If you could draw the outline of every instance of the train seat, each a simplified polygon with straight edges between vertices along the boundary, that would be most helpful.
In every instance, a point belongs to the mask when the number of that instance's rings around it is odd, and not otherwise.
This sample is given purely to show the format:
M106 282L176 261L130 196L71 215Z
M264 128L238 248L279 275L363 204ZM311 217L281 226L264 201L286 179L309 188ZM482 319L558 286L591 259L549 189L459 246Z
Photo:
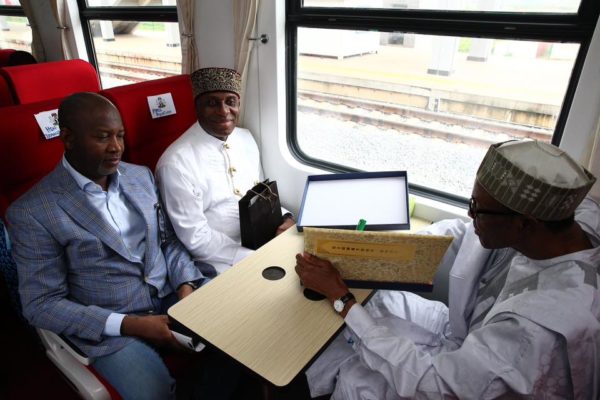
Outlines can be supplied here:
M9 204L30 188L42 177L51 171L62 153L62 145L58 139L45 140L33 115L39 112L52 110L58 107L60 99L55 99L49 101L27 105L20 105L0 108L0 118L3 122L0 132L0 147L3 151L3 156L0 160L0 166L3 172L0 178L0 223ZM3 224L0 229L0 272L4 275L13 309L14 308L20 316L20 304L18 300L16 281L16 267L9 254Z
M25 192L39 180L53 169L63 154L63 146L59 138L46 139L43 135L34 115L40 112L57 109L62 99L58 98L34 103L0 108L0 120L3 121L0 133L0 147L4 153L0 160L0 166L2 173L0 179L0 215L4 215L9 204Z
M13 309L21 316L21 308L18 296L18 280L15 263L10 254L8 247L9 238L5 236L3 223L8 206L42 178L53 170L63 155L63 145L59 138L45 139L33 115L43 111L48 111L58 108L62 98L57 98L39 102L0 108L0 119L3 123L0 133L0 146L5 154L0 160L0 167L3 173L0 179L0 276L4 278ZM41 329L36 329L48 357L67 379L82 398L92 400L117 400L121 398L117 391L100 376L96 372L92 365L93 359L88 358L64 338L52 332ZM165 356L165 362L173 376L177 377L185 372L186 368L194 359L184 354L180 356Z
M20 318L22 318L21 309L18 292L18 282L16 265L10 254L10 248L8 242L8 234L0 218L0 275L4 280L0 279L0 285L5 284L0 289L7 293L12 308Z
M58 138L46 139L36 121L34 115L39 112L57 109L62 99L58 98L34 103L0 108L0 119L4 122L0 134L0 146L4 153L0 163L3 173L0 179L0 246L0 273L4 278L13 308L21 315L17 289L18 287L16 266L9 253L2 220L9 205L38 181L54 169L63 154L63 144ZM86 366L90 362L81 357L75 358L77 352L64 343L58 335L38 328L38 333L46 350L47 356L64 374L84 399L115 399L119 397L111 397L109 393L112 388L108 389Z
M145 165L153 170L159 158L164 150L196 121L196 117L191 85L189 75L178 75L170 77L107 89L100 92L114 103L121 113L125 130L125 149L124 160L137 164ZM148 96L158 96L169 92L172 97L176 113L171 115L153 119L149 107Z
M86 91L93 92L100 92L100 83L96 71L91 64L81 59L15 66L0 68L0 74L4 76L12 91L16 104L26 104L60 97L64 97L76 92Z
M0 49L0 67L8 66L9 64L8 63L11 56L17 50L13 49Z
M0 75L0 107L4 107L8 106L16 104L15 103L11 88L6 80L3 75Z
M94 369L89 366L92 360L79 353L59 336L52 332L41 329L35 329L46 351L46 355L68 380L71 385L83 399L96 400L117 400L121 398L116 391L100 377L96 373ZM10 250L8 246L8 237L4 234L5 227L0 218L0 275L3 279L10 299L11 305L19 317L24 320L21 313L21 307L18 295L18 281L16 265L10 254Z
M34 58L32 54L26 51L11 49L0 49L0 67L13 66L20 65L33 64L37 63L36 59Z

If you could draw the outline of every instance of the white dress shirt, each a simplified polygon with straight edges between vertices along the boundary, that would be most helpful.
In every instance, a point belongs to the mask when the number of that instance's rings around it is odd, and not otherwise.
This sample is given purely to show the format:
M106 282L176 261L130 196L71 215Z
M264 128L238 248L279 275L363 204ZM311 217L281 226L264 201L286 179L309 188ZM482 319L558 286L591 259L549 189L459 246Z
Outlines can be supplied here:
M253 252L241 246L238 202L250 189L262 179L262 173L258 148L251 134L247 129L235 128L226 141L215 138L203 130L197 121L163 153L156 167L156 179L168 215L178 237L195 259L211 264L220 273Z
M600 310L597 269L600 264L600 206L588 198L576 209L575 218L587 234L593 248L543 260L530 259L511 249L487 250L480 245L472 224L456 220L441 221L428 227L423 233L452 234L455 238L441 263L451 265L449 276L449 308L442 303L426 300L412 293L397 291L378 291L364 308L358 304L352 306L345 319L348 328L325 350L306 372L312 397L333 392L332 400L419 398L424 399L458 398L463 399L527 398L562 399L568 398L599 399L599 386ZM492 275L501 280L490 279Z

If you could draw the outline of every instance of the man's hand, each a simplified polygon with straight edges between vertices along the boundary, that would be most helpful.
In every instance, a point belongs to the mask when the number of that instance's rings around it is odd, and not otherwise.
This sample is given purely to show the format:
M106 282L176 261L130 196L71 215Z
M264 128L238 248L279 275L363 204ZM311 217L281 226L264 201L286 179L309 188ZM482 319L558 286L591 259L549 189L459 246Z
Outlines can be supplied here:
M285 218L282 224L278 227L276 231L276 235L279 235L292 226L296 223L296 222L293 217L289 216Z
M180 285L177 291L177 293L179 300L180 300L192 293L195 290L188 284L183 284L181 285Z
M306 287L324 295L332 302L344 295L349 291L342 279L339 272L329 261L321 259L308 253L295 255L297 263L295 269L302 283Z
M183 347L173 336L169 328L169 321L167 315L154 315L144 316L128 315L122 320L121 327L121 334L124 336L131 336L140 338L157 345L162 346L181 349Z
M300 278L302 284L307 288L313 290L326 296L331 303L348 293L349 289L343 281L339 272L329 261L321 259L315 256L305 252L306 253L296 255L297 263L295 269ZM344 319L350 309L356 302L355 300L349 300L340 314Z

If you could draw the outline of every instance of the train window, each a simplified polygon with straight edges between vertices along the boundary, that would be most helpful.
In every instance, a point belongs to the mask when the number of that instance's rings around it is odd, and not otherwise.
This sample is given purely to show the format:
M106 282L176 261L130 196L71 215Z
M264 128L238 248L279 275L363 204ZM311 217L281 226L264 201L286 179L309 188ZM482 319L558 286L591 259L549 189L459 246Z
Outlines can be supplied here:
M98 68L103 88L111 87L180 74L182 54L179 45L179 31L177 23L142 21L121 21L91 20L90 25Z
M32 33L27 19L24 15L23 11L18 0L5 0L5 6L0 6L0 48L5 49L10 49L21 50L31 52Z
M580 4L580 0L541 0L533 1L511 0L506 1L490 0L445 1L435 0L364 0L304 0L303 7L336 7L359 8L377 8L386 9L393 8L416 9L443 10L479 11L490 12L521 12L544 13L576 13Z
M517 8L524 2L479 0L468 2L410 0L369 2L354 0L343 1L289 0L287 15L289 93L288 106L288 141L293 154L304 163L335 171L358 171L407 170L413 192L459 203L468 198L478 166L491 143L518 138L529 137L558 144L582 64L598 13L597 5L587 8L593 2L539 0L529 15ZM407 11L405 6L427 8L438 4L479 5L478 12ZM513 8L520 13L496 12L499 4ZM588 20L581 11L592 10L596 17ZM396 9L377 10L369 7L387 7ZM538 10L554 14L537 15Z
M298 32L297 93L297 141L302 152L313 158L328 161L362 170L407 170L412 183L422 186L431 186L446 192L469 196L476 170L489 144L518 137L530 137L550 142L579 49L578 44L449 37L429 35L401 34L315 28L300 28Z
M156 79L181 73L181 56L180 38L175 0L142 1L134 0L79 0L79 6L89 58L98 69L103 89L148 80Z
M86 0L86 5L93 7L152 7L171 6L175 5L175 0Z

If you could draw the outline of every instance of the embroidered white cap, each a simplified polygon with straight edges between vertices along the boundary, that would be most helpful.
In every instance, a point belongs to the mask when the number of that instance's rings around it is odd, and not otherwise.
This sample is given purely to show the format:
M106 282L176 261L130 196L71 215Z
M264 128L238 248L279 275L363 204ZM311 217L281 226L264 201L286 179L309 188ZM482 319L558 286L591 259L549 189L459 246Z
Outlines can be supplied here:
M597 179L562 150L548 143L526 139L528 140L510 141L491 145L477 172L477 180L488 193L505 206L519 213L533 216L544 221L560 220L570 216L588 192Z

